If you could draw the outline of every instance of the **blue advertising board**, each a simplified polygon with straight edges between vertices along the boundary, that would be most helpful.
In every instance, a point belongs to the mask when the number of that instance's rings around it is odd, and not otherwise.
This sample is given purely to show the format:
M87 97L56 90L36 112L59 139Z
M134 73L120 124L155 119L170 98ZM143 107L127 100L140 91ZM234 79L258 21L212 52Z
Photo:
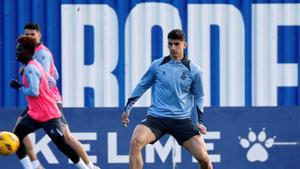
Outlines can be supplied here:
M61 76L58 83L64 99L64 105L68 107L119 107L124 105L134 87L153 60L168 55L167 40L167 35L169 31L175 28L183 29L187 35L188 48L185 53L202 68L204 77L205 105L215 107L236 106L240 107L259 106L284 106L299 105L299 38L299 12L300 0L232 0L228 1L220 0L123 0L46 0L42 1L34 0L2 0L0 4L0 71L0 107L19 106L26 105L23 95L9 88L9 81L17 76L18 65L15 60L15 43L18 36L23 33L23 26L29 22L35 22L40 25L44 44L52 51L57 68ZM150 92L138 102L138 106L147 106L150 102Z
M215 169L282 169L286 168L291 169L300 169L300 164L299 160L300 152L300 116L298 107L294 108L277 107L279 108L206 108L204 122L208 129L208 133L202 137L204 137L210 158L213 163ZM91 160L102 168L107 169L128 169L130 138L134 128L145 116L147 108L134 108L131 114L131 122L127 129L121 123L121 115L122 109L118 108L98 108L94 109L86 108L66 108L64 111L72 132L83 144ZM195 160L182 148L176 143L172 137L167 135L153 145L147 145L143 151L144 169L194 169L199 168ZM31 136L35 146L38 157L43 165L47 168L56 169L67 169L76 168L68 160L54 145L42 130ZM0 109L0 119L6 119L1 121L0 126L0 130L11 130L14 125L19 109L7 108ZM16 155L6 157L0 156L1 169L12 169L21 168L21 165L16 156Z

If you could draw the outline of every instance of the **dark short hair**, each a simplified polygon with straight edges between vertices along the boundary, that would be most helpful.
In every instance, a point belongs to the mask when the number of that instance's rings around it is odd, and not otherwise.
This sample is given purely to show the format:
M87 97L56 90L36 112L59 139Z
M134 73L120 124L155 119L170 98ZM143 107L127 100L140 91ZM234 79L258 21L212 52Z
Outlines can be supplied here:
M23 35L22 35L17 39L17 43L22 44L22 45L27 52L28 54L33 55L34 55L36 46L37 46L37 43L35 39L31 37Z
M34 23L27 23L24 27L24 29L31 29L35 30L40 31L40 28L38 24Z
M174 39L184 41L186 40L186 36L184 32L182 30L178 29L174 29L168 33L168 39Z

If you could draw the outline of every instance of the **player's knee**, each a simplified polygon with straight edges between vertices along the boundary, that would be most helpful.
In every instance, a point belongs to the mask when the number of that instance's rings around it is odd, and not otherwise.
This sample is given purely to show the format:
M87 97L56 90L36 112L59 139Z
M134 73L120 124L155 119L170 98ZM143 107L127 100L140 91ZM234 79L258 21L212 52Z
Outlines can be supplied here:
M33 151L34 147L33 148L33 144L30 139L28 135L27 138L26 136L23 140L23 142L25 146L27 151Z
M69 129L66 125L64 128L63 126L64 137L68 143L74 139L74 138Z
M71 145L75 145L73 144L77 145L78 141L70 132L69 133L65 133L64 136L65 141L69 144Z
M34 155L35 151L34 153L34 149L32 145L30 144L28 144L24 143L27 155L28 154L31 158L32 154Z
M65 139L68 143L72 141L73 137L71 134L72 133L66 132L64 132L64 137Z
M141 139L137 138L138 137L133 137L130 142L130 147L131 151L138 151L142 149L144 145Z

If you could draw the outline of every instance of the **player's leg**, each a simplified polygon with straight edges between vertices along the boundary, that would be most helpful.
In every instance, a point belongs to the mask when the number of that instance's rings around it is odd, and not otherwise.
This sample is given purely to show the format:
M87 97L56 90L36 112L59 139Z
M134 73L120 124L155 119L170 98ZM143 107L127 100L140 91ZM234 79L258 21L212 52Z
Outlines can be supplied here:
M79 156L89 168L90 169L100 169L99 167L95 166L94 165L89 159L88 155L84 149L83 145L79 142L77 138L75 138L73 134L71 132L68 126L68 124L66 120L62 111L62 109L61 105L58 105L59 109L60 107L61 113L62 115L60 119L63 124L62 128L63 126L64 137L67 143L76 151Z
M36 160L36 156L34 152L34 147L32 142L29 136L26 136L23 140L23 142L25 146L27 155L28 155L31 161L32 161Z
M201 135L196 135L191 138L184 142L183 142L182 146L186 148L192 155L194 157L195 157L201 166L201 169L213 169L212 165L208 157L208 155L205 143Z
M44 167L43 167L38 159L34 150L34 147L32 142L29 137L30 136L26 136L23 140L23 142L25 146L26 152L30 159L34 168L37 169L44 169ZM16 125L17 127L17 125L21 120L27 113L28 111L28 107L26 107L20 115L17 120Z
M176 139L179 144L185 148L191 153L193 157L195 157L200 164L201 165L201 169L212 169L212 165L208 157L208 155L205 143L199 132L195 126L192 122L191 119L172 119L167 124L170 131L170 134Z
M89 169L86 165L80 158L74 149L65 141L64 136L64 132L63 132L61 120L59 118L55 118L43 123L43 127L45 131L61 152L62 152L75 164L77 168L82 169Z
M147 116L146 120L144 120L139 124L135 128L131 138L130 147L130 152L129 156L130 164L130 169L142 169L143 165L142 155L141 152L143 148L145 145L150 143L152 144L166 133L162 130L162 126L161 120L152 116Z
M79 142L77 138L76 139L72 133L71 133L69 128L68 125L64 125L63 127L64 137L66 141L77 153L82 159L87 166L91 169L94 169L94 166L92 162L90 161L88 156L86 152L83 147L83 145Z
M30 159L32 164L35 169L44 169L44 168L41 164L36 155L34 148L34 146L29 136L26 136L23 140L23 142L25 146L26 152Z
M130 169L142 169L143 165L142 155L141 152L144 146L156 140L156 138L154 134L147 126L139 124L139 125L136 126L132 135L130 143L130 150L129 157Z
M16 153L24 169L34 169L29 157L26 154L26 150L24 142L24 138L30 133L40 128L39 124L37 123L27 115L23 117L16 126L14 130L14 132L18 137L20 140L20 146Z

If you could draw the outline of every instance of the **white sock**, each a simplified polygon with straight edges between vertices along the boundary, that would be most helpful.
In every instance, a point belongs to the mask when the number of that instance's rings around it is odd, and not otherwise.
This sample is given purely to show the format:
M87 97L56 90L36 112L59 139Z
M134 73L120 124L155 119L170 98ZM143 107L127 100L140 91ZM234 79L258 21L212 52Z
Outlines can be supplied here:
M86 164L82 161L81 157L79 161L79 162L75 164L78 169L89 169Z
M23 157L25 158L20 159L20 161L24 169L34 169L31 162L29 157L27 156Z
M37 159L33 161L31 161L31 162L34 168L36 168L41 165L40 161Z
M91 162L90 161L87 165L89 169L94 169L94 164Z

